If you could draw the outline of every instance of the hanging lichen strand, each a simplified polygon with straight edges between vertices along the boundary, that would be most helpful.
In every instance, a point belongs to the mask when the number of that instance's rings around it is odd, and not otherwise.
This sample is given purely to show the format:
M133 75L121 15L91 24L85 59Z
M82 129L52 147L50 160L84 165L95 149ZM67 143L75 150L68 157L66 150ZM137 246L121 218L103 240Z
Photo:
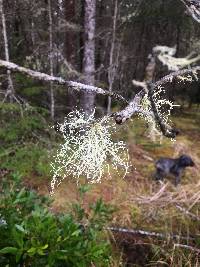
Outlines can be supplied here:
M129 168L129 157L128 150L125 143L121 141L114 142L112 139L112 134L116 131L116 127L114 123L112 123L110 118L106 116L98 120L94 119L94 112L88 117L82 112L76 110L68 114L63 124L60 124L60 129L59 129L63 136L64 142L58 150L51 165L52 168L53 178L51 182L51 192L53 193L55 188L60 185L63 179L69 177L73 177L78 184L81 178L86 178L89 183L97 183L101 182L102 176L105 174L111 175L110 171L111 167L114 172L125 176Z
M158 139L162 140L163 136L162 132L160 131L159 127L156 122L154 113L152 109L151 103L147 94L143 97L143 98L141 102L141 107L140 107L142 111L141 113L138 113L140 117L144 119L147 122L148 126L148 130L149 134L148 135L152 141L156 141ZM170 117L172 111L174 107L180 107L172 102L164 97L165 91L161 86L158 86L157 90L155 90L152 96L154 102L159 116L165 125L168 126L171 124Z

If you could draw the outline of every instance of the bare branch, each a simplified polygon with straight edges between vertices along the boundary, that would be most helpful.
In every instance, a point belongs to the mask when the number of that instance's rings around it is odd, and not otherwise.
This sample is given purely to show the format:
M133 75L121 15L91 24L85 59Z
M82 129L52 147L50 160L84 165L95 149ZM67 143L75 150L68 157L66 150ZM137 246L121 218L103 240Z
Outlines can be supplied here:
M146 82L136 81L138 80L132 80L133 85L137 87L142 87L147 93L148 91Z
M174 244L174 248L178 247L183 248L185 248L190 250L198 254L200 254L200 249L187 245L183 244Z
M195 238L188 236L183 236L175 234L167 234L163 233L153 232L142 230L137 230L124 228L112 227L107 227L106 230L109 230L115 232L121 232L136 235L146 236L151 237L155 237L163 239L170 239L187 240L194 240Z
M178 205L176 205L176 208L183 212L185 214L190 217L195 221L200 221L200 217L199 217L186 209Z

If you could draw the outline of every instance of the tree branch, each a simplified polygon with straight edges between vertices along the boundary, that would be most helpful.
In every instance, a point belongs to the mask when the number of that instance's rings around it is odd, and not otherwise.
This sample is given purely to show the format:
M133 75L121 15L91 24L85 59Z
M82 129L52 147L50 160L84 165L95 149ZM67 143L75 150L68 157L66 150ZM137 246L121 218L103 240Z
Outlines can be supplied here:
M148 98L151 104L151 108L153 112L155 121L156 121L163 135L168 138L175 138L176 136L179 132L177 129L174 129L168 126L162 119L159 115L156 105L153 98L153 95L155 84L154 84L150 82L141 82L134 80L133 79L133 84L138 87L142 87L143 89L141 92L143 91L144 93L148 94ZM142 112L143 113L141 109L137 111L140 112Z
M186 7L189 14L196 22L200 23L200 5L199 0L180 0Z
M196 215L184 208L178 205L176 205L177 210L178 209L186 215L190 217L195 221L196 221L200 222L200 217Z
M142 230L138 230L116 227L106 227L106 230L109 230L115 232L127 233L128 234L138 235L151 237L155 237L163 239L170 239L187 240L196 240L194 239L196 238L187 236L183 236L176 234L167 234L163 233L153 232Z
M143 89L137 94L135 96L131 102L122 110L113 114L113 116L117 124L121 124L125 122L127 120L135 113L139 112L139 105L143 96L145 95L145 90Z
M123 97L120 95L103 89L95 86L88 85L78 82L72 81L68 81L60 77L56 77L43 73L26 68L20 66L16 64L2 60L0 60L0 67L3 67L10 71L17 72L27 75L31 77L42 81L53 82L62 85L67 86L73 90L90 92L94 92L94 93L112 97L125 104L128 105L122 110L111 115L115 118L116 123L121 124L130 118L133 114L137 113L142 112L139 106L142 99L148 89L148 93L154 115L162 133L169 138L174 138L178 132L165 124L160 117L156 108L153 98L153 92L158 86L162 86L176 78L183 80L183 76L186 75L194 76L197 80L197 72L200 72L200 66L189 69L182 70L174 72L164 77L155 83L151 83L147 88L143 83L136 84L144 88L137 94L136 94L134 98L129 102Z
M179 78L181 82L181 77L187 75L195 76L194 77L196 80L197 78L197 72L200 72L200 66L196 66L198 67L195 67L188 69L181 70L173 72L165 76L158 81L152 84L154 88L159 87L157 86L162 86L168 83L173 81L173 79L178 78Z
M153 84L149 83L147 83L148 93L148 97L151 104L151 107L154 114L155 120L158 124L161 131L165 137L171 138L175 138L176 136L179 132L177 129L174 129L167 125L162 119L159 115L156 105L153 98L153 91L154 89Z
M72 81L68 81L60 77L56 77L43 73L26 68L13 63L2 60L0 60L0 66L6 68L6 69L14 72L18 72L29 76L35 79L37 79L41 81L53 82L61 85L65 85L71 88L72 89L79 91L92 92L103 95L112 97L126 104L128 104L128 102L125 98L118 94L104 90L104 89L94 86L86 85L82 83Z
M195 253L200 254L200 249L187 245L183 244L181 244L177 243L179 244L174 244L174 248L178 247L183 248L190 250Z

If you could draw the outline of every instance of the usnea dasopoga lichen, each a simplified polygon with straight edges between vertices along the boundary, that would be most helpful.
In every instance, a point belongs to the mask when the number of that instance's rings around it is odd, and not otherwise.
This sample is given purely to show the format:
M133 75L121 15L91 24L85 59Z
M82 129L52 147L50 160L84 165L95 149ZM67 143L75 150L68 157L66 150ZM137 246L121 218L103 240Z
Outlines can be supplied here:
M116 126L110 117L106 116L97 120L94 117L94 111L90 116L86 116L83 112L77 110L68 114L63 124L60 124L60 131L63 135L64 141L60 146L51 164L53 176L51 183L51 191L54 193L55 187L59 186L62 180L68 177L73 177L78 184L81 177L86 178L89 183L99 183L105 173L111 176L110 169L116 173L126 175L130 166L129 155L126 144L122 141L113 141L112 135L116 130Z

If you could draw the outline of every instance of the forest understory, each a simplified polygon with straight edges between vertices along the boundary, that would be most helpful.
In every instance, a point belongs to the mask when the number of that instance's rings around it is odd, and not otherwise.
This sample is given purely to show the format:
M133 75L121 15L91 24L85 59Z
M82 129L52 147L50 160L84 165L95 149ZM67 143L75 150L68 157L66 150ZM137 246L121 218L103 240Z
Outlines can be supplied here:
M0 267L152 267L200 267L200 82L200 0L114 0L110 1L98 0L37 0L0 0Z
M200 142L199 137L200 131L199 127L200 117L197 111L198 107L194 107L172 117L172 121L180 131L180 135L173 141L166 138L158 139L153 142L149 139L147 129L144 122L134 117L125 127L119 126L115 138L122 139L127 142L130 155L131 167L129 172L124 179L111 172L111 177L104 177L101 183L91 184L81 200L86 213L90 211L89 205L101 197L104 202L112 206L115 210L110 221L107 225L110 238L117 255L115 266L199 266L199 250L195 248L199 239L200 165ZM34 190L41 195L50 196L50 183L51 179L50 164L57 145L61 139L59 133L52 131L43 115L34 117L34 110L21 114L20 107L14 104L4 104L2 110L4 117L3 126L0 131L2 149L0 153L1 173L1 179L12 173L18 173L22 174L23 184L30 190ZM189 154L195 162L195 167L186 170L180 184L175 188L174 183L174 178L172 177L159 183L154 180L155 168L155 161L161 157L170 157L175 158L182 154ZM71 208L71 203L80 203L80 198L76 181L68 176L55 191L50 211L56 214L69 212ZM115 226L114 231L108 229ZM144 231L144 235L136 231ZM40 125L41 119L44 124ZM7 119L12 117L12 121ZM19 134L19 130L24 132ZM125 233L121 228L125 229Z

